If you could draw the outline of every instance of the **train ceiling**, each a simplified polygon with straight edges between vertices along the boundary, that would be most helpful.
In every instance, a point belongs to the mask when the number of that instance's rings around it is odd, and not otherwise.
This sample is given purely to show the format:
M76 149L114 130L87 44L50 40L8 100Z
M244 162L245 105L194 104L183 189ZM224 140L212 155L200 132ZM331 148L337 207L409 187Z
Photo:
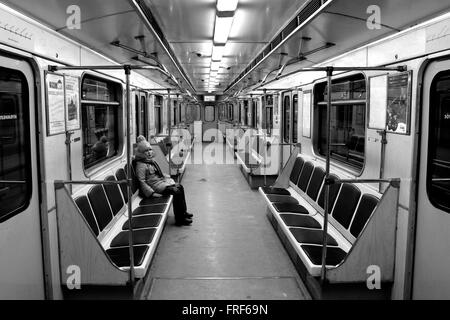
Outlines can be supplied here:
M328 0L237 0L234 8L219 8L216 0L19 0L7 0L1 2L41 22L56 31L93 49L122 64L141 64L160 65L173 75L173 79L157 76L154 80L163 87L172 86L174 82L193 94L203 94L208 93L233 95L275 76L282 65L289 61L295 61L295 68L311 66L375 40L393 34L450 9L449 0ZM69 29L66 24L68 16L67 7L77 4L81 10L81 29ZM371 29L367 28L368 8L374 4L381 9L381 29ZM215 25L218 19L232 23L227 37L219 40ZM218 56L212 57L213 48L222 50ZM232 5L233 0L224 0L226 5ZM293 68L287 67L284 74Z

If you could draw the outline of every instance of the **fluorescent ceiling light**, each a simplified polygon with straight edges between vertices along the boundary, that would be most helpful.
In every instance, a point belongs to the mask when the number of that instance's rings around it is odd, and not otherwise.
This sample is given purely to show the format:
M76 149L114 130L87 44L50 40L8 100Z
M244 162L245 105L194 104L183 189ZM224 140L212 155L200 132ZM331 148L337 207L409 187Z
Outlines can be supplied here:
M216 15L215 25L214 36L214 43L221 43L223 44L227 42L230 31L232 26L233 20L234 17L220 17Z
M212 51L212 58L210 58L214 61L220 61L222 58L224 53L225 45L214 45Z
M211 64L211 72L214 71L218 71L220 68L220 61L212 61Z
M218 0L217 3L217 10L220 11L235 11L237 7L238 1L239 0Z

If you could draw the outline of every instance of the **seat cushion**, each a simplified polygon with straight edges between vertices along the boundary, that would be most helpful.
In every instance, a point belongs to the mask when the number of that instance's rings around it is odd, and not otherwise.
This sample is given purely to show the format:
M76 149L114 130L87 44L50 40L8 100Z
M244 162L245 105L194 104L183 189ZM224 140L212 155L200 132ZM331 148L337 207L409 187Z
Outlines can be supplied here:
M339 248L335 247L327 247L326 256L326 265L335 266L342 262L346 255L346 252ZM312 245L301 245L301 247L311 261L315 265L322 265L322 246Z
M147 228L145 229L133 230L133 245L151 244L155 233L157 229L155 228ZM112 241L109 247L120 247L129 245L129 231L121 231Z
M297 241L297 242L301 243L310 244L322 244L323 242L323 230L310 229L302 228L289 228L290 231ZM327 239L327 244L331 246L336 246L338 245L336 241L332 236L328 234Z
M291 203L295 204L299 204L298 200L291 196L285 195L267 194L269 195L266 195L269 200L269 201L274 202Z
M145 206L141 206L137 208L133 211L133 217L142 215L158 213L163 213L165 210L167 206L166 204L160 204L162 205Z
M274 208L279 212L289 212L296 213L309 214L308 210L304 207L298 204L288 203L280 203L276 202L278 203L273 203Z
M129 247L121 247L119 248L113 248L106 250L106 252L115 265L119 267L130 267L130 262ZM146 245L141 245L137 246L133 246L134 266L140 266L143 262L146 253L149 247Z
M168 196L165 196L161 197L155 197L145 198L140 201L139 205L142 206L147 206L159 204L165 204L169 203L170 197Z
M321 227L320 223L309 215L301 214L280 214L281 218L288 227L300 227L309 228L320 229Z
M158 226L161 220L162 216L163 215L154 214L152 215L148 215L133 217L132 220L132 225L133 229L150 228L154 228ZM128 230L129 228L129 221L126 221L123 226L121 230Z
M270 194L285 195L291 195L289 191L288 190L284 188L268 187L261 187L262 191L266 194Z

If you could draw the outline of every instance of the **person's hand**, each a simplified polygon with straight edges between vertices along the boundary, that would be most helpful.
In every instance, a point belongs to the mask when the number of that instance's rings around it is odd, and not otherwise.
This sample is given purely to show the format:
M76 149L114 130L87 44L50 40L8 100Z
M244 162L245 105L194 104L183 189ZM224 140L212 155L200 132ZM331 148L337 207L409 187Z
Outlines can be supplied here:
M168 174L164 174L164 177L169 178L170 178L172 177Z
M162 194L161 194L154 192L152 195L152 196L157 198L158 197L162 197Z

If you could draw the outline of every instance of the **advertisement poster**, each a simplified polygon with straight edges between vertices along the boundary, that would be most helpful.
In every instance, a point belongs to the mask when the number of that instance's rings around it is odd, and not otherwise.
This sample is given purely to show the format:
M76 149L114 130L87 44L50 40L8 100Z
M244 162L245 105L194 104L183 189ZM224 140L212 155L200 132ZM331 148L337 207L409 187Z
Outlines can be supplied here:
M389 132L393 132L401 134L409 134L410 104L410 72L402 73L393 75L389 75L388 80L387 94L386 129Z
M65 90L66 96L65 94L66 106L66 130L75 130L80 129L80 103L79 94L80 90L79 83L79 78L70 76L65 76Z
M66 128L65 125L65 110L64 87L64 76L55 74L48 73L46 76L47 102L47 133L49 136L64 133Z

